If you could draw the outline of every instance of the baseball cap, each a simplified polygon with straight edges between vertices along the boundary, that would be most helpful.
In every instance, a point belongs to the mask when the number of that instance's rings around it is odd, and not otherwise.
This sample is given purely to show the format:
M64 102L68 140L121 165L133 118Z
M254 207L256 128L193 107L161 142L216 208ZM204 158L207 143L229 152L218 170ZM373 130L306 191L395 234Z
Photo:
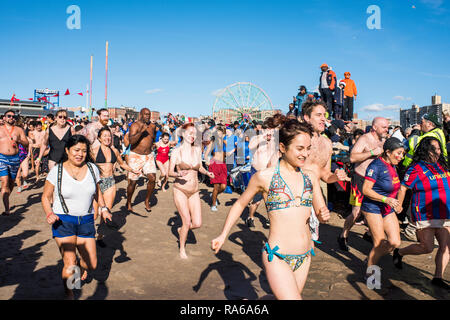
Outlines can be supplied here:
M432 114L428 113L423 116L423 119L427 120L435 124L437 128L438 127L441 127L441 123L439 122L438 117L436 114Z
M325 63L323 63L320 67L320 68L325 67L329 68L327 67L329 66Z

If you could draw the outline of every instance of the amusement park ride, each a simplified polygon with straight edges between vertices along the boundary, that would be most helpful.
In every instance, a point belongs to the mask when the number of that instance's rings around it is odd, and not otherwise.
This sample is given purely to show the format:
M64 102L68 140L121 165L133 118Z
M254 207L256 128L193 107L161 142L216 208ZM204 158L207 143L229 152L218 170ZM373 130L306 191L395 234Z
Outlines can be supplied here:
M221 120L226 123L230 123L235 121L252 120L262 120L268 116L273 115L274 111L273 105L269 97L264 90L250 82L237 82L221 90L217 95L213 108L213 117Z

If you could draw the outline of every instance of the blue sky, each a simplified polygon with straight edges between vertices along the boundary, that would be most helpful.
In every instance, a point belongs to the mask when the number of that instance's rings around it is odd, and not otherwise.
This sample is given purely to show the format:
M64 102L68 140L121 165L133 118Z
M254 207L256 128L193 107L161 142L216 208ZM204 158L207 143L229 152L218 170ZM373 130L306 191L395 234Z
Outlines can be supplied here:
M286 109L302 83L312 90L317 86L320 72L319 65L326 61L341 79L345 71L351 71L359 92L355 106L360 118L369 119L381 114L395 118L399 117L398 107L409 108L413 102L421 106L430 104L432 94L439 93L445 102L450 102L450 64L448 57L450 50L450 4L442 0L348 1L297 1L224 1L220 0L198 1L82 1L78 0L36 1L2 0L0 14L0 38L4 46L0 52L0 98L10 98L14 91L20 99L32 98L34 88L70 89L72 93L85 91L89 80L90 55L94 54L93 107L104 106L105 58L105 42L110 41L108 106L146 106L153 110L191 115L210 114L215 100L214 92L236 82L252 82L265 90L276 107ZM74 4L81 8L81 30L70 30L66 27L67 7ZM378 5L381 10L381 30L369 30L365 24L370 15L366 11L370 5ZM63 106L84 106L87 99L76 95L60 98Z

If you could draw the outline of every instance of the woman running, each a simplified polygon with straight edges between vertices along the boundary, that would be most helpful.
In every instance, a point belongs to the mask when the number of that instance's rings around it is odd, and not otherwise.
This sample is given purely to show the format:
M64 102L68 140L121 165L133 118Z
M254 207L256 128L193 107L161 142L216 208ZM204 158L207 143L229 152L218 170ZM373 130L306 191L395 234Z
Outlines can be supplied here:
M381 156L372 161L370 165L367 167L363 189L364 198L361 207L361 211L366 219L373 241L373 247L369 254L368 259L367 267L378 264L377 263L382 256L391 252L396 248L400 246L400 232L398 219L394 211L398 213L402 211L399 202L396 198L400 187L400 181L395 166L403 159L405 152L404 146L400 140L396 138L390 138L385 141L383 148L384 151ZM370 271L366 277L371 275ZM387 234L387 241L385 239Z
M294 119L286 121L284 117L281 121L282 125L279 131L279 148L282 155L277 165L256 172L252 177L246 190L233 205L226 220L222 233L212 241L212 249L218 254L225 241L232 227L240 216L242 212L257 193L262 192L270 221L270 228L268 241L263 248L262 258L265 271L271 289L277 299L284 300L297 300L302 299L301 294L306 281L311 261L310 257L315 254L309 226L309 220L313 206L320 221L326 222L330 215L322 196L319 181L314 172L301 170L310 153L312 132L312 128L307 124L301 123Z
M48 167L50 171L55 165L61 161L64 155L65 148L67 143L73 134L74 134L74 130L67 121L67 112L64 110L59 110L56 114L56 120L49 128L46 132L43 141L41 149L40 147L39 157L35 161L36 165L39 166L42 160L45 150L49 147L50 149L48 157Z
M92 162L89 151L90 143L84 136L74 135L68 140L63 157L60 163L49 172L44 187L42 198L42 203L47 221L52 226L53 236L60 250L64 264L62 272L62 278L65 290L66 298L73 299L73 293L70 286L68 286L68 281L74 273L79 274L80 278L74 281L85 280L87 276L87 270L96 270L97 262L97 255L95 237L93 201L95 200L101 205L100 214L104 220L111 220L111 215L109 210L105 205L100 188L100 172ZM76 272L77 258L76 253L77 249L80 255L79 266L79 273Z
M179 236L180 258L187 259L185 248L186 241L189 230L200 228L202 223L201 208L201 203L199 193L198 171L199 172L214 179L214 174L206 170L202 165L201 150L200 146L194 146L197 131L193 123L186 123L181 128L182 140L181 145L173 150L170 160L169 169L169 176L176 178L174 182L173 191L174 201L182 221L182 225L178 230ZM177 170L175 173L175 167Z
M398 197L400 204L403 202L407 189L412 189L411 213L412 221L417 230L416 233L419 243L412 244L404 248L394 250L393 257L394 264L397 268L402 269L402 258L406 255L412 255L431 254L434 248L434 239L436 236L439 246L435 259L435 263L436 267L434 276L431 282L434 285L449 290L449 285L444 282L443 275L449 260L450 236L450 203L449 199L450 191L450 174L448 162L444 158L439 140L433 137L425 137L419 144L414 154L413 162L406 172Z
M164 193L166 191L166 186L168 182L169 174L169 154L170 148L177 144L169 141L170 137L168 133L165 132L161 134L161 140L154 144L157 151L156 163L160 171L160 176L157 182L157 187L162 189Z
M112 212L112 208L114 204L116 194L116 190L114 176L114 168L116 163L119 163L120 167L136 174L140 174L140 171L135 171L126 164L122 159L119 152L116 148L110 146L112 142L112 137L110 129L107 127L103 127L98 133L98 138L100 145L92 150L92 158L95 159L95 163L98 167L100 171L100 180L99 184L101 192L103 196L106 207ZM102 220L100 224L97 237L97 241L101 247L105 246L103 240L103 234L101 231ZM98 210L98 204L94 202L94 207L95 211L94 220L97 220Z

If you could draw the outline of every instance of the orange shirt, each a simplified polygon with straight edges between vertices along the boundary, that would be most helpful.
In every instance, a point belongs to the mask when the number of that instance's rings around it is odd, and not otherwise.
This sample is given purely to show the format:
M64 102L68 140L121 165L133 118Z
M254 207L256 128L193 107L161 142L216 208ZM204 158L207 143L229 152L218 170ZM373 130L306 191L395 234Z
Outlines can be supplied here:
M340 81L342 81L346 83L346 85L344 91L344 95L348 97L352 97L357 95L357 91L355 83L352 79L344 79Z

